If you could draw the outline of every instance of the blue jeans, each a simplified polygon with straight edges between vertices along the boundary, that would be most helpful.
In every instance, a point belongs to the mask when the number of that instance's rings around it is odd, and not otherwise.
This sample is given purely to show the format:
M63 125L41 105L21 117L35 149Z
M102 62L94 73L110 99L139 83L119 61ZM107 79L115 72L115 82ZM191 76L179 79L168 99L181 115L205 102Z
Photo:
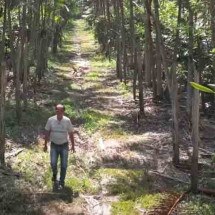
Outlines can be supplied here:
M56 180L57 172L57 168L58 158L60 155L61 164L60 181L61 184L64 185L64 181L65 181L67 167L68 159L68 142L63 144L64 145L58 145L51 142L51 148L50 152L51 162L51 166L53 174L53 179Z

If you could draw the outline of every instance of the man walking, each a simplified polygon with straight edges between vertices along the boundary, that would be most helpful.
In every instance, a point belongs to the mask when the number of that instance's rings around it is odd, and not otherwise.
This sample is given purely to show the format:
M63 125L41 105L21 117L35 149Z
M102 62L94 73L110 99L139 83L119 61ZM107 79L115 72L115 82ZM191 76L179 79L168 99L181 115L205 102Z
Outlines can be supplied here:
M53 175L52 180L54 184L55 188L56 187L57 181L57 168L58 158L60 155L61 165L60 178L59 185L59 189L64 188L66 174L68 159L68 152L70 148L69 144L68 137L69 136L72 146L71 147L72 151L75 152L74 143L74 134L73 136L74 129L72 124L69 118L65 116L64 115L65 107L61 104L59 104L55 106L56 115L49 118L46 124L45 129L46 130L45 137L45 142L44 151L47 151L47 144L49 139L51 141L50 150L51 166Z

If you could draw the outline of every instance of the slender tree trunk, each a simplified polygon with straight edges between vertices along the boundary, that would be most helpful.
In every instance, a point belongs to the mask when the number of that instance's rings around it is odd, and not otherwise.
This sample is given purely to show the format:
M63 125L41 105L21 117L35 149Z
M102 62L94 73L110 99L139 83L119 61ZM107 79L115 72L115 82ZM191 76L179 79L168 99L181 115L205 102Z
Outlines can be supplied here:
M156 90L157 88L157 96L161 99L163 94L162 81L162 68L161 63L162 65L161 61L160 48L158 39L158 35L156 35L156 73L157 85Z
M192 137L193 153L192 158L191 177L191 188L192 192L196 193L197 192L198 184L198 163L199 145L199 99L199 92L198 90L194 90L193 96L192 113ZM195 69L194 78L194 80L197 84L199 81L199 74Z
M120 11L119 13L120 9L119 0L115 0L117 1L114 1L115 5L114 9L116 18L117 27L116 31L117 33L116 37L117 45L116 43L117 55L117 60L116 65L117 77L120 79L121 83L123 78L122 75L122 48L121 35L120 37L121 33L121 31L120 24L121 26L120 15Z
M0 44L0 166L4 165L5 163L5 118L4 114L5 110L5 91L6 79L5 68L5 64L3 63L4 55L5 47L4 49L5 41L5 30L6 26L7 10L7 4L5 0L4 2L4 8L3 25L3 29L2 36Z
M215 4L214 0L210 0L210 5L211 21L211 28L212 34L211 39L212 47L214 50L215 46ZM213 83L215 83L215 57L213 54L212 62L213 68L213 73L212 71L213 77ZM215 97L214 95L212 107L213 106L214 108L215 104Z
M151 86L152 74L152 51L153 47L152 45L151 28L152 28L151 23L151 0L145 0L145 6L146 10L145 19L145 81L147 85L147 86Z
M10 42L11 54L12 58L13 68L15 79L15 90L16 108L16 115L18 123L20 122L21 116L21 110L20 93L20 68L21 50L21 45L18 43L20 42L19 39L17 43L18 45L18 51L17 56L15 50L13 43L14 39L11 24L12 26L11 19L11 14L9 9L7 10L8 14L8 25L10 37Z
M159 48L161 57L164 70L167 82L167 85L170 92L171 90L171 80L170 76L166 59L166 52L164 46L163 39L161 31L161 27L159 15L159 5L158 0L154 0L155 16L153 17L155 22L156 38L157 36Z
M23 67L22 65L23 71L23 96L24 110L28 109L27 108L27 88L28 70L28 46L27 42L26 27L26 14L27 10L26 5L26 1L25 1L23 6L22 25L22 34L21 38L22 54L22 61Z
M154 0L155 14L155 24L157 37L158 37L161 54L163 66L164 67L165 75L167 79L167 83L169 91L171 96L172 106L172 115L174 123L173 126L173 141L174 139L173 148L173 162L177 164L179 161L179 141L178 137L179 133L178 128L178 113L177 88L176 69L176 63L173 69L173 74L169 73L169 71L166 60L166 53L164 47L163 40L161 32L160 22L159 17L159 9L158 11L159 5L158 0ZM175 48L175 53L176 51L176 46ZM179 9L179 13L180 15L180 11ZM175 57L176 59L176 54Z
M134 13L133 4L133 0L129 0L130 10L130 21L131 37L131 42L132 50L131 57L132 55L132 60L131 64L134 65L133 80L133 99L136 100L136 95L137 85L136 81L137 82L137 52L135 36L135 32L134 19Z
M187 112L189 117L191 117L192 102L192 97L193 91L189 83L192 81L193 81L194 67L193 49L194 37L194 32L193 13L193 9L192 9L190 4L188 0L189 19L189 41L188 46L189 48L188 53L189 51L188 63L188 67L187 88L187 107L186 105Z
M0 68L0 79L1 83L0 90L0 166L4 165L5 163L5 155L4 157L5 151L5 121L4 117L5 107L5 87L6 79L5 70L5 66L1 61ZM2 50L2 46L0 49L1 50Z
M123 76L125 84L126 84L127 80L127 57L126 48L125 29L124 25L125 26L124 9L124 4L123 0L119 0L120 9L121 17L121 26L120 24L121 30L122 46L122 61L123 65L122 66L123 72Z
M143 86L143 75L142 64L141 55L139 51L138 54L137 58L138 72L138 80L139 96L139 103L140 115L141 117L144 116L144 101Z
M18 123L20 122L21 118L21 94L20 89L21 91L20 73L21 64L22 52L22 45L21 42L18 46L17 58L16 73L15 95L16 103L16 115Z
M172 88L171 92L172 92L171 96L173 117L173 129L174 127L173 137L174 141L173 142L173 161L175 164L179 164L180 159L179 156L179 125L178 118L179 118L178 114L179 110L178 99L178 83L176 74L177 66L177 60L178 48L180 45L179 31L181 20L181 0L178 0L178 19L176 33L175 37L174 54L174 60L172 72Z

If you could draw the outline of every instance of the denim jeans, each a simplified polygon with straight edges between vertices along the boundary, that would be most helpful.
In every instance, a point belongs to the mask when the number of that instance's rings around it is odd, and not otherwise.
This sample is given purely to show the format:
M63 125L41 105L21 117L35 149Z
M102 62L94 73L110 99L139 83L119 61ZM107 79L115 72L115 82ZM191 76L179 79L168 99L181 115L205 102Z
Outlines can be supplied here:
M51 148L50 152L51 162L51 166L53 174L54 181L55 179L56 181L57 172L57 168L58 158L60 155L61 167L60 178L60 182L63 186L64 184L66 174L68 159L68 142L63 144L64 145L58 145L51 142Z

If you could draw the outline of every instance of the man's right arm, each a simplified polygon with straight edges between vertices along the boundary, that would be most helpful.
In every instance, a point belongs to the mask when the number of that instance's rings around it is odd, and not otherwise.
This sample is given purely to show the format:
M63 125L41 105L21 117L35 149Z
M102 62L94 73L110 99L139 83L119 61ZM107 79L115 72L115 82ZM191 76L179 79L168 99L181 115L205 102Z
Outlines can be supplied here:
M45 141L44 150L46 153L47 149L47 144L49 140L50 136L51 128L50 124L50 120L48 120L45 127Z
M46 153L47 149L47 144L49 140L50 135L50 131L45 130L45 139L44 150Z

